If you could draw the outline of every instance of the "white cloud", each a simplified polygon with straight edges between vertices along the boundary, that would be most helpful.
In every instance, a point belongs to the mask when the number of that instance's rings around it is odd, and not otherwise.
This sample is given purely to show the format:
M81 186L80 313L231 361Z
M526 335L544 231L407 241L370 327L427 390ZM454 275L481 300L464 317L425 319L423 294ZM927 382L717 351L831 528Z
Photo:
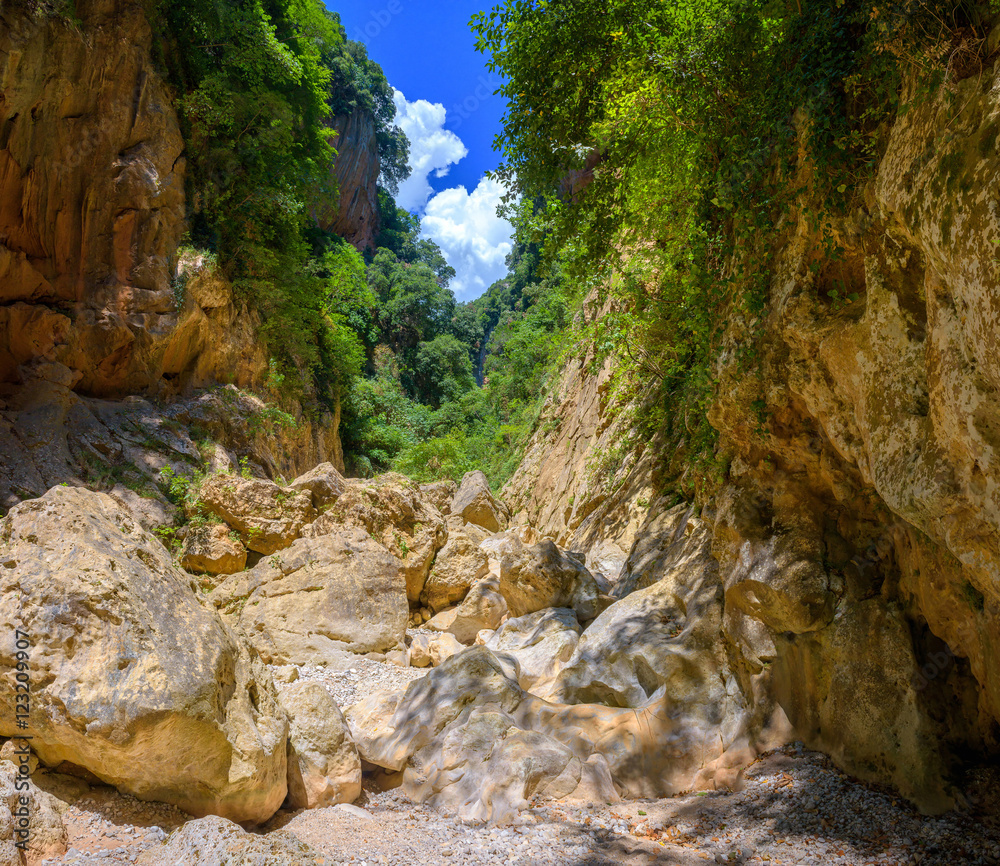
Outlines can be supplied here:
M506 275L505 257L512 251L512 227L509 222L496 216L496 208L505 191L503 186L494 180L483 178L471 194L463 187L448 189L437 194L427 202L422 222L422 233L436 242L457 275L449 285L459 300L469 300L479 296L494 282Z
M407 101L402 92L394 89L394 101L396 108L396 124L401 127L409 139L411 176L399 186L399 191L395 198L399 206L409 210L422 211L433 191L428 179L432 172L437 179L447 175L451 167L469 153L462 141L452 132L444 129L446 110L442 104L429 102L425 100Z

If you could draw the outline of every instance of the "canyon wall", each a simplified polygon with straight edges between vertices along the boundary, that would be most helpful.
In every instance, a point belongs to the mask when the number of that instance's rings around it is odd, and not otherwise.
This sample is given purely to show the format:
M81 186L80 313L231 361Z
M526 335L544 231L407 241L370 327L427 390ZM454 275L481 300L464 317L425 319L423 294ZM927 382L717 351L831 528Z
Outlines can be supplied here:
M152 31L141 4L120 0L78 0L74 19L51 13L43 3L10 3L0 11L0 429L8 458L0 474L0 499L4 507L81 473L80 455L66 445L91 425L66 429L82 416L101 417L88 401L142 397L159 413L171 402L191 400L196 390L228 385L264 394L269 369L258 316L235 297L231 285L199 255L179 256L178 246L187 229L185 197L185 146L171 90L152 62ZM343 467L336 413L307 418L295 409L299 423L295 431L280 430L271 444L261 439L246 453L268 470L293 475L326 459ZM373 212L375 170L343 176L341 186L347 200L341 209L363 241L372 231L357 214ZM368 164L374 131L346 117L337 165ZM244 435L226 440L227 446L248 445ZM350 186L356 180L371 185L357 191Z
M751 740L781 711L795 735L862 779L891 784L928 812L963 804L962 770L977 762L995 760L1000 742L1000 299L998 286L1000 75L990 70L948 85L936 98L903 93L909 108L896 119L875 178L862 191L862 203L832 226L841 261L825 261L822 241L799 212L788 217L760 333L760 377L740 364L740 350L753 337L743 317L726 310L727 330L714 373L719 385L709 417L729 464L720 490L686 506L659 494L669 456L659 442L637 442L631 432L637 406L613 406L610 362L594 374L590 357L572 359L544 411L523 463L504 493L514 508L561 542L586 553L590 564L634 584L643 549L668 554L701 519L711 529L725 609L718 637L728 651L718 676L737 679L746 705L760 710L745 725ZM656 528L672 512L665 531Z
M337 115L331 125L337 134L334 143L337 153L332 171L332 178L336 182L339 193L337 206L322 210L316 215L320 226L343 237L360 251L373 247L378 227L377 184L380 168L374 118L367 112L357 111L349 115Z

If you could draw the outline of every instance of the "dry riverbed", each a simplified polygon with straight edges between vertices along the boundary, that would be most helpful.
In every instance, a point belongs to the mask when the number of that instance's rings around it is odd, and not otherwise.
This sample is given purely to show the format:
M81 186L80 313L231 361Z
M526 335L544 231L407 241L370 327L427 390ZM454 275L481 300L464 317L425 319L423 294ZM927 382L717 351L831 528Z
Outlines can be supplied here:
M668 799L574 806L537 800L509 826L465 825L430 808L414 805L397 792L366 789L356 806L279 813L261 832L285 829L311 845L326 858L326 866L408 866L414 864L565 866L732 863L803 864L857 866L952 866L956 864L1000 865L1000 828L997 823L997 773L985 773L968 780L968 810L933 818L922 816L900 798L849 779L822 755L793 745L767 755L748 769L741 792L699 792ZM176 808L140 802L104 786L63 785L62 795L73 801L65 817L70 848L65 856L45 863L102 866L135 862L144 849L157 845L187 818ZM359 658L344 670L298 669L300 678L322 681L343 706L376 691L399 688L426 672Z

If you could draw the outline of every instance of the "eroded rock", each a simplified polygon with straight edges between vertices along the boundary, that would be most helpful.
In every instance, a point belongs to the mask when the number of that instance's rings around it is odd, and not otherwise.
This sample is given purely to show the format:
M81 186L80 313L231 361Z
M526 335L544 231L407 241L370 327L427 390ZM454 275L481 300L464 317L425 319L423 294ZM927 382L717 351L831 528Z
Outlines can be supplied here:
M66 761L84 768L104 781L139 798L172 803L195 815L215 813L241 821L262 822L273 814L285 796L287 722L266 669L218 615L199 604L189 577L175 567L164 547L108 496L76 488L56 487L40 498L15 506L0 524L0 610L4 619L29 634L32 699L27 731L15 729L14 630L10 629L0 645L0 661L11 674L0 679L0 735L29 734L39 759L50 767Z
M247 550L238 539L230 537L231 530L225 524L210 523L199 526L192 526L188 528L180 555L181 567L193 574L228 575L241 571L245 568L247 559Z
M25 862L37 863L46 858L60 856L67 851L68 838L62 817L65 806L50 794L39 789L26 773L19 772L20 762L16 754L10 759L0 760L0 864L18 866ZM26 842L26 859L22 859L17 847L17 841ZM21 797L27 798L27 806L22 802Z
M504 554L500 562L499 589L506 600L512 616L521 616L546 608L571 607L582 621L593 619L597 612L598 587L593 577L580 560L557 547L551 540L544 539L533 546L516 548Z
M476 642L481 642L489 649L512 656L518 661L520 671L518 682L523 689L545 699L551 699L555 678L572 657L580 640L581 628L574 611L565 608L547 609L506 621L495 632L477 635Z
M506 508L492 493L484 473L478 470L466 474L452 501L450 509L451 514L458 515L467 523L478 525L493 533L502 531L506 526L509 519L509 514Z
M297 682L280 693L280 702L288 714L290 722L288 746L288 801L293 809L308 809L353 802L361 794L361 766L359 757L340 709L327 690L318 683Z
M312 505L318 511L334 504L347 487L345 479L332 463L324 462L293 480L288 486L293 489L310 493L312 500Z
M418 602L435 555L447 540L448 535L444 520L436 508L422 497L418 485L401 475L390 473L369 481L353 480L333 506L319 517L307 532L312 537L320 537L344 527L361 527L401 561L409 602Z
M198 508L220 517L230 528L239 532L243 543L247 548L263 555L270 555L289 546L300 534L303 528L312 519L313 511L310 495L291 488L282 488L270 481L256 478L245 478L239 475L221 474L208 477L200 486L198 492Z
M477 538L463 528L450 531L447 542L437 555L420 596L421 602L436 612L462 601L472 586L489 572L486 552L481 550Z
M239 617L239 623L262 656L270 665L335 663L345 651L357 653L382 652L402 646L408 615L405 585L398 560L360 529L341 528L337 533L298 540L291 547L263 559L254 569L228 578L209 597L222 612Z
M240 864L259 866L314 866L325 861L321 853L288 831L278 830L261 835L246 832L239 825L219 817L208 817L187 822L162 844L146 850L137 861L138 866L177 866L181 864L197 864L201 866L233 866Z

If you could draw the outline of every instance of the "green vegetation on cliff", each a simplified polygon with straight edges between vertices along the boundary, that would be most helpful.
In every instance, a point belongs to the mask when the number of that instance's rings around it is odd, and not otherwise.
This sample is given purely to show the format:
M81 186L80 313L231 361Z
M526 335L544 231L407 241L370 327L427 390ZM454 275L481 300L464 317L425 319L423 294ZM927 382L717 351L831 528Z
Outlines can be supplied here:
M840 248L828 227L829 215L846 213L879 159L906 68L942 69L942 59L975 66L975 52L957 52L956 44L981 44L990 3L899 0L688 0L671 4L649 0L542 0L536 3L511 0L473 18L479 49L490 56L491 69L503 76L508 109L496 145L504 159L496 174L514 197L545 196L549 251L574 248L572 275L601 274L611 309L593 328L592 348L616 355L621 399L643 399L649 433L664 434L677 468L700 466L684 486L703 483L708 468L725 466L706 416L713 394L712 368L724 325L736 323L744 335L739 348L748 376L758 375L758 341L773 268L773 255L796 208L816 227L826 261L837 262ZM819 286L833 304L855 301L844 280ZM748 415L767 413L762 395L747 406Z

